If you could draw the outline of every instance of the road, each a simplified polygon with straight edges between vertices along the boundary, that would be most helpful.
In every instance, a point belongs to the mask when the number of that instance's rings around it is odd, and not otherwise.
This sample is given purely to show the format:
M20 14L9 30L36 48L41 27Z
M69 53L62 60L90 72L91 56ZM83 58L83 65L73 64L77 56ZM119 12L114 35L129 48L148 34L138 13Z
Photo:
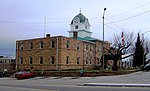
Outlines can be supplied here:
M126 75L112 76L92 77L78 77L80 78L72 77L64 77L60 78L56 77L47 77L49 78L41 77L37 77L29 79L19 80L14 79L16 78L0 78L0 91L150 91L150 88L146 87L114 87L96 86L81 86L81 84L86 83L137 83L150 84L150 78L149 80L150 72L137 72L135 73L130 74Z

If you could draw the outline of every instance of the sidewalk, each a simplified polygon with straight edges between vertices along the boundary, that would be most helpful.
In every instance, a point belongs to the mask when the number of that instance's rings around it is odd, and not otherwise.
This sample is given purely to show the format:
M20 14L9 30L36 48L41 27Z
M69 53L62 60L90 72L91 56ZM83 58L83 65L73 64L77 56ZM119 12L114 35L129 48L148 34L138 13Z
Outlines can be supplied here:
M84 86L106 86L121 87L150 87L150 72L145 72L139 71L141 72L137 72L125 75L111 76L107 76L94 78L90 81L92 82L89 82L85 81L85 82L79 85Z
M150 84L130 84L116 83L84 83L86 84L81 84L81 86L103 86L116 87L150 87Z

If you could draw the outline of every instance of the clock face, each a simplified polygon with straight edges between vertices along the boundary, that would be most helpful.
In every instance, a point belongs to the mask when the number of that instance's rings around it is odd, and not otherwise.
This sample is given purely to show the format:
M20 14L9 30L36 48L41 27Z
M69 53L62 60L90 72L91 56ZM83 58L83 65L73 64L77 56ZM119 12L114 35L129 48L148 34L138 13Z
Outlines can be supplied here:
M79 18L77 16L74 20L75 23L78 23L79 22Z

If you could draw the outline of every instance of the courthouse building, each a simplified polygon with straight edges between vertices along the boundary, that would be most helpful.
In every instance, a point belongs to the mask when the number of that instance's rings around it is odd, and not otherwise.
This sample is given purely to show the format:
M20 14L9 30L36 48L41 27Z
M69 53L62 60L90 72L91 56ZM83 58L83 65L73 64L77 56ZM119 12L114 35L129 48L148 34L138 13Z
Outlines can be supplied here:
M24 40L20 40L16 41L16 65L17 69L24 69L43 70L54 70L61 69L59 70L68 69L91 69L97 66L102 66L102 45L103 43L105 48L110 49L110 43L101 41L101 40L91 37L92 32L90 30L90 24L88 19L81 13L80 13L74 17L71 22L70 25L69 37L61 36L53 36L49 34L46 35L46 37L40 38L30 39ZM105 50L105 54L107 54L107 51Z

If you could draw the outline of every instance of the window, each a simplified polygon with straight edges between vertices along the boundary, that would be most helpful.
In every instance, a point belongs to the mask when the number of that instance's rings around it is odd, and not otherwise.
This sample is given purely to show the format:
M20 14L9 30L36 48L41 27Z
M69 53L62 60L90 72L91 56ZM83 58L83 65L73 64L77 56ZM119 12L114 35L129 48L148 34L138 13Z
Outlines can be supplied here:
M88 57L86 57L86 64L88 64Z
M75 26L75 29L78 29L78 26Z
M97 60L97 64L100 64L100 61L98 57Z
M70 44L69 40L67 40L66 46L68 49Z
M43 64L43 57L40 57L39 60L40 64Z
M86 49L88 52L88 44L86 44Z
M42 49L44 47L44 43L42 42L40 42L40 48Z
M23 64L23 57L20 57L20 64Z
M90 64L92 64L92 56L90 59Z
M29 59L29 64L32 64L33 63L32 58L31 56Z
M55 41L51 41L51 47L54 48L55 48Z
M66 59L66 64L69 64L69 56L67 56Z
M80 57L77 57L77 64L80 64Z
M33 49L33 44L32 41L29 45L30 49Z
M80 48L80 44L78 42L77 46L77 50L81 49Z
M51 56L50 63L53 64L54 64L54 56Z
M97 50L98 53L100 51L98 47Z
M102 44L100 42L99 45L97 48L97 52L101 52L102 50Z
M87 26L85 26L85 29L87 29Z
M23 49L24 46L22 42L19 46L20 50L24 50Z
M90 50L91 52L93 48L94 47L90 46Z

